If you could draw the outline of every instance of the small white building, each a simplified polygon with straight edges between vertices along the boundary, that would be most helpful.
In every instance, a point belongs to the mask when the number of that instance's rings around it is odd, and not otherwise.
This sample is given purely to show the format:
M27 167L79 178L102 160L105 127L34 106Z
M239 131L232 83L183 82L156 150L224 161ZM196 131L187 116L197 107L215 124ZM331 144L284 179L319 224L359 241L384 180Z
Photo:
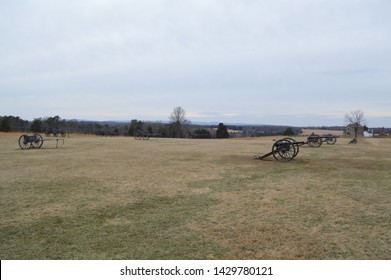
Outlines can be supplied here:
M363 133L364 137L373 137L374 133L373 135L373 128L371 132L368 131L364 131Z

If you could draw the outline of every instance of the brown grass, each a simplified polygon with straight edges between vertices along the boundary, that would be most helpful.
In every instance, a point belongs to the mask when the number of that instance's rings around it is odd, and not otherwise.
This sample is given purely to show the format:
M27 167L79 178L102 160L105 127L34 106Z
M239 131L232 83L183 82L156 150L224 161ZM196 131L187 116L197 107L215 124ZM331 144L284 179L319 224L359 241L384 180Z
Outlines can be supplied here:
M261 161L252 159L254 155L269 152L274 138L254 138L247 141L225 140L154 139L147 141L139 141L126 137L106 138L89 136L65 138L65 145L55 149L55 142L45 142L41 149L21 151L17 145L17 134L0 134L0 186L1 204L0 223L1 259L391 259L391 253L391 197L390 152L391 139L360 139L358 145L348 145L348 139L339 139L336 145L323 145L319 148L302 147L298 156L290 163L280 163L271 158Z

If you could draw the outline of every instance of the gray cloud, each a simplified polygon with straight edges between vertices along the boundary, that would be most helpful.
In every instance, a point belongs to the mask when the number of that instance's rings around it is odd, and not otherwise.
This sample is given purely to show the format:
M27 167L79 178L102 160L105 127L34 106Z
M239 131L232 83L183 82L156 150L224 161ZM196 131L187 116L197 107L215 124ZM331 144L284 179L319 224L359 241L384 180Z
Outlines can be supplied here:
M0 105L1 111L28 117L38 117L38 113L46 115L62 110L64 118L77 118L91 112L90 118L105 116L124 118L141 115L147 118L168 115L174 106L181 105L196 117L207 111L217 112L216 117L235 119L239 122L251 111L254 121L292 121L293 117L284 119L277 117L289 114L304 124L315 120L298 116L305 114L324 115L325 122L332 111L340 112L343 123L343 112L359 108L369 115L376 115L379 109L374 103L390 103L391 40L389 36L391 25L391 3L385 0L367 1L311 1L307 0L293 1L175 1L171 0L129 1L114 0L56 1L1 1L0 31L2 36L0 70L0 93L4 101ZM385 120L391 117L385 110L381 110ZM40 97L40 103L30 96ZM321 126L321 118L316 118Z

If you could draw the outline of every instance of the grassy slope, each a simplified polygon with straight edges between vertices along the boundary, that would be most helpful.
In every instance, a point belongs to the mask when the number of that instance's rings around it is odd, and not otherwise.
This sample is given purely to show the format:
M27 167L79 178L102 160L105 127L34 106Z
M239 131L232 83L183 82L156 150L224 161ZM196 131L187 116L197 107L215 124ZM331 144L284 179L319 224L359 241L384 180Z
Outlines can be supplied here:
M347 145L348 139L340 139L335 146L325 145L319 148L302 147L296 159L288 163L279 163L272 158L262 161L252 160L253 154L269 152L273 143L272 138L245 140L212 140L164 139L139 141L129 138L72 137L65 140L65 145L55 150L55 142L44 143L42 149L23 151L18 148L16 135L2 135L0 139L0 245L0 259L391 259L391 189L390 160L391 139L362 139L358 145Z

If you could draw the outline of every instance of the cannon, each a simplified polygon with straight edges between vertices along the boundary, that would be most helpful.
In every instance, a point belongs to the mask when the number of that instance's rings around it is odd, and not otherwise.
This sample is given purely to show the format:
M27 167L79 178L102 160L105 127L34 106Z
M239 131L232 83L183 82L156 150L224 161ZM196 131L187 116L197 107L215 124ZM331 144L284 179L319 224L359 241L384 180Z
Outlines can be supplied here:
M136 140L149 140L149 139L151 135L151 133L147 131L137 130L134 136Z
M96 134L96 136L107 137L115 137L119 136L119 134L118 130L114 130L113 132L105 131L98 131L94 134Z
M331 135L325 136L320 136L315 134L311 134L307 139L307 141L297 141L292 138L284 138L275 142L272 147L272 151L268 153L261 156L257 155L253 158L261 160L272 155L277 160L282 162L286 162L290 161L296 157L299 152L299 148L304 145L307 145L311 147L319 147L325 142L331 145L336 143L336 136Z
M153 133L149 131L145 130L137 130L134 135L134 138L137 140L148 140L152 137L156 139L159 137L161 137L161 134L157 133Z
M39 134L27 135L25 134L20 136L18 141L19 145L22 150L26 150L31 148L34 149L41 148L43 144L44 141L56 141L56 148L58 148L58 142L61 141L63 142L63 146L64 144L64 138L47 139L43 139L41 135Z
M308 143L304 141L296 141L292 138L284 138L275 142L272 147L272 151L268 153L261 156L257 155L253 158L261 160L272 155L277 160L282 162L286 162L290 161L296 157L299 152L299 147Z
M62 130L55 129L51 130L49 129L45 131L45 136L48 137L52 136L55 137L59 136L64 137L66 136L66 132Z
M310 134L312 135L308 136L307 141L308 146L313 147L319 147L324 143L326 143L330 145L334 145L336 143L338 136L331 135L331 134L323 136L320 136L316 134Z
M41 148L42 145L44 140L40 134L35 134L31 135L21 135L18 141L20 148L24 150L26 149L35 148Z

